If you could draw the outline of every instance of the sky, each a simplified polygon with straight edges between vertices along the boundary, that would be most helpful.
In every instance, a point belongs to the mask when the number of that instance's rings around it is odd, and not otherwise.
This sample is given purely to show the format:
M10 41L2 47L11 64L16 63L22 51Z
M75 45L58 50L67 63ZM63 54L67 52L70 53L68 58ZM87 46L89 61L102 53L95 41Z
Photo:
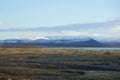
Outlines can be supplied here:
M17 28L22 29L26 28L45 27L50 27L66 25L71 24L77 24L88 23L105 22L116 19L120 18L120 0L0 0L0 29L10 29L14 28L15 29ZM21 37L22 39L21 35L25 36L23 37L32 36L40 36L35 34L40 34L40 32L29 32L27 34L23 32L23 33L14 32L10 32L6 31L7 32L0 32L0 39L3 38L12 38ZM10 37L10 35L13 35L13 37ZM31 35L29 34L31 33Z

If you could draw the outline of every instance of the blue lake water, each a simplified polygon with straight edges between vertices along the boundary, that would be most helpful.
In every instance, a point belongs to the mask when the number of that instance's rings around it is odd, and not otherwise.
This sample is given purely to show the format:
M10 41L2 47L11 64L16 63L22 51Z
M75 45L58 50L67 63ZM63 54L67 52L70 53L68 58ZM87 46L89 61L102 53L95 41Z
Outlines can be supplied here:
M44 48L47 49L73 49L86 50L120 50L120 47L50 47L48 48Z

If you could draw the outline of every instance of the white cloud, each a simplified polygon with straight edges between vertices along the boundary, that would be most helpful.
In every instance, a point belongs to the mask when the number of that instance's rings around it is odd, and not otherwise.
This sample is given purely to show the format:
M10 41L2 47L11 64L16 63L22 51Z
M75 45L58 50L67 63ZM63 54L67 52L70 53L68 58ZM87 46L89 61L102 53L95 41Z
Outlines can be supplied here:
M91 35L91 36L96 37L102 36L100 35L102 34L94 33L92 34Z
M64 30L60 32L62 34L60 35L67 36L78 36L83 35L87 35L87 33L78 31L72 30Z
M5 24L2 22L0 22L0 26L3 26Z
M116 26L112 29L115 31L120 31L120 26Z

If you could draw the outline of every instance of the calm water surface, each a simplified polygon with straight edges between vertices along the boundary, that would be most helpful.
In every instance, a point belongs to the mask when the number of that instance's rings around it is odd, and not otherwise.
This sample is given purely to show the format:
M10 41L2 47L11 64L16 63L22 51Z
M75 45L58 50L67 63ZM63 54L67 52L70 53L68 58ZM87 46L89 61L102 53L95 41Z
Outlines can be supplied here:
M48 47L44 49L73 49L86 50L120 50L120 47L50 47L48 48Z

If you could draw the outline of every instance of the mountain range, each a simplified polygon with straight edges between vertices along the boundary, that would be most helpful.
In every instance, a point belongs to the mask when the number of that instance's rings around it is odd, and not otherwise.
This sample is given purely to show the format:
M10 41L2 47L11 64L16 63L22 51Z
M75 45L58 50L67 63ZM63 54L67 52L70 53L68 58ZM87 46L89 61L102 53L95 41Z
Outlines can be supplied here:
M25 45L23 46L27 45L36 46L34 45L39 46L52 46L59 47L57 46L64 47L120 47L120 43L118 42L114 43L116 42L110 43L106 42L102 43L104 42L100 42L92 38L84 36L65 36L59 37L61 36L54 36L56 37L51 37L45 38L47 37L42 37L38 39L33 40L29 39L11 39L1 40L0 42L1 46L18 46L23 45L21 46Z

